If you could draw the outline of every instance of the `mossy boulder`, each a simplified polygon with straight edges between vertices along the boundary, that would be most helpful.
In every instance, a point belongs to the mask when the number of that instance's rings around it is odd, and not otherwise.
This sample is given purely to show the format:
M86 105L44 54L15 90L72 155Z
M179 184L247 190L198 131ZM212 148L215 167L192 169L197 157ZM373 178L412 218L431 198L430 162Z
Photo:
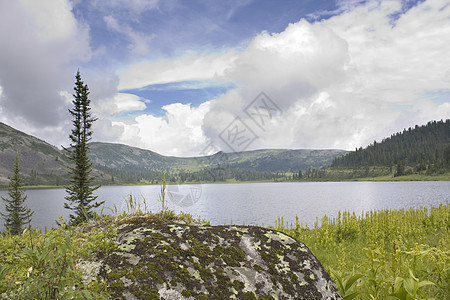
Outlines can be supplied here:
M118 227L117 248L106 254L100 262L90 263L86 262L84 270L86 283L98 276L108 283L108 290L113 292L115 297L123 299L306 299L342 299L338 293L334 283L320 263L304 244L283 233L265 228L249 226L204 226L179 224L142 223L134 222L130 224L124 223Z

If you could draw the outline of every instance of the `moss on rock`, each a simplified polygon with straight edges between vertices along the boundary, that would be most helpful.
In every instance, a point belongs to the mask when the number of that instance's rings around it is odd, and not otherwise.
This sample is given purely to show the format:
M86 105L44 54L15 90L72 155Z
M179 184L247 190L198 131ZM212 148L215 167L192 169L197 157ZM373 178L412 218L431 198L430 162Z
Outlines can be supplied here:
M139 222L134 219L129 223L121 222L117 234L117 247L104 256L98 273L100 278L108 282L108 288L117 298L138 299L341 299L334 284L322 266L304 244L280 232L259 227L245 226L199 226L180 224L168 224Z

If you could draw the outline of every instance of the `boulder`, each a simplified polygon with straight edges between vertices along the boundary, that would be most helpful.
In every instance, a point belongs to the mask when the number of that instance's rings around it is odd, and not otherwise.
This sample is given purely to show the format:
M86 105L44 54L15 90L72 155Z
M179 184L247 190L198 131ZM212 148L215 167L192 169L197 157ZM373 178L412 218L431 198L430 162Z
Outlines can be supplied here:
M275 230L252 226L199 226L180 224L123 224L118 227L117 248L104 256L101 261L86 263L79 266L83 271L84 279L87 283L98 276L107 281L109 290L113 292L115 297L123 299L342 299L328 273L304 244L285 234Z

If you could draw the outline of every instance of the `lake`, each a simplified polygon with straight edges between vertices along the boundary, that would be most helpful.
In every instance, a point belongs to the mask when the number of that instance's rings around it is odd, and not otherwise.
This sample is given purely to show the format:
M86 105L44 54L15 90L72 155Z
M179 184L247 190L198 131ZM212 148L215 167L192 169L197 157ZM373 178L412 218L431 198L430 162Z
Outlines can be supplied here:
M283 216L285 221L294 222L297 214L301 223L312 227L317 218L321 219L325 214L331 217L335 217L339 211L350 210L359 214L363 211L386 209L417 208L417 207L444 204L450 200L450 182L424 181L422 182L311 182L265 183L214 184L169 186L167 193L167 202L169 209L190 213L210 221L212 225L234 224L259 225L274 225L277 218ZM159 200L160 186L105 186L97 190L98 200L105 201L104 213L127 211L126 199L132 194L141 204L143 210L145 202L148 211L158 212L161 207ZM65 189L32 189L25 191L28 196L26 203L35 212L33 217L32 226L40 228L57 226L55 222L61 214L66 220L70 212L64 208ZM2 189L0 196L6 197L8 192ZM4 204L0 201L0 211L4 211Z

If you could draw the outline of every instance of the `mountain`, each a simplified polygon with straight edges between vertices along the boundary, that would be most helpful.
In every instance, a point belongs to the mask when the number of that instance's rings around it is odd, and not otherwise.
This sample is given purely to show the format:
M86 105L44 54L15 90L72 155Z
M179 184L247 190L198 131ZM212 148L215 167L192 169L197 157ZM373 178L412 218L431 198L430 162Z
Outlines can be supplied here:
M153 168L158 169L171 167L175 165L184 165L190 159L164 156L152 151L129 146L121 144L97 142L94 142L89 144L89 152L88 154L94 165L102 166L107 168L128 170L151 169Z
M249 170L276 172L286 172L291 171L298 172L299 169L318 168L330 165L335 157L348 152L343 150L311 150L305 149L299 150L273 149L257 150L232 153L219 152L211 156L197 157L189 157L185 158L179 157L164 156L151 151L120 144L94 142L89 144L90 149L89 156L95 165L113 169L118 168L125 170L166 169L173 169L190 171L218 165L222 167L228 168L251 169Z
M10 182L8 178L12 173L16 152L19 156L19 161L21 172L26 179L26 184L40 183L41 184L55 184L57 178L65 176L67 172L65 165L67 161L61 151L57 148L37 138L26 134L0 122L0 185L6 185Z
M322 150L298 149L299 150L279 149L274 150L256 150L227 154L229 158L227 162L230 168L250 169L260 171L283 172L297 172L300 170L306 170L312 168L318 168L330 165L335 157L340 156L348 152L344 150L338 150L334 149Z
M147 150L120 144L94 142L89 144L90 149L88 154L93 163L93 173L99 184L113 184L157 183L165 171L168 182L218 181L281 180L316 179L344 180L349 178L372 177L394 174L399 175L426 172L430 174L447 172L450 167L450 120L429 122L427 125L410 128L363 148L350 152L342 150L278 149L267 149L230 153L219 152L213 155L197 157L180 157L166 156ZM25 185L45 184L50 185L65 185L68 181L67 165L70 163L63 151L35 137L28 135L0 122L0 185L8 185L8 177L12 172L15 156L18 152L21 171L25 178Z
M23 176L25 185L54 185L58 186L67 184L69 179L67 168L70 162L64 152L44 141L15 129L5 124L0 122L0 186L6 186L10 183L8 178L12 173L14 163L16 154L19 156L20 172ZM97 178L96 184L104 182L112 176L94 167L93 176Z
M194 181L200 180L205 181L211 180L211 176L205 176L213 170L219 170L217 180L268 180L284 178L282 174L286 172L296 172L311 168L318 168L330 165L335 157L347 152L342 150L269 150L257 150L234 153L219 152L213 155L198 157L182 157L164 156L152 151L120 144L94 142L89 144L90 149L88 154L93 163L93 174L101 184L110 183L120 184L125 183L152 182L160 178L163 171L167 173L169 181L189 180ZM12 173L13 165L16 153L18 153L21 172L24 176L26 185L44 184L49 185L65 185L68 180L67 166L69 162L64 152L42 140L17 130L0 122L0 185L6 186L9 182L8 178Z

